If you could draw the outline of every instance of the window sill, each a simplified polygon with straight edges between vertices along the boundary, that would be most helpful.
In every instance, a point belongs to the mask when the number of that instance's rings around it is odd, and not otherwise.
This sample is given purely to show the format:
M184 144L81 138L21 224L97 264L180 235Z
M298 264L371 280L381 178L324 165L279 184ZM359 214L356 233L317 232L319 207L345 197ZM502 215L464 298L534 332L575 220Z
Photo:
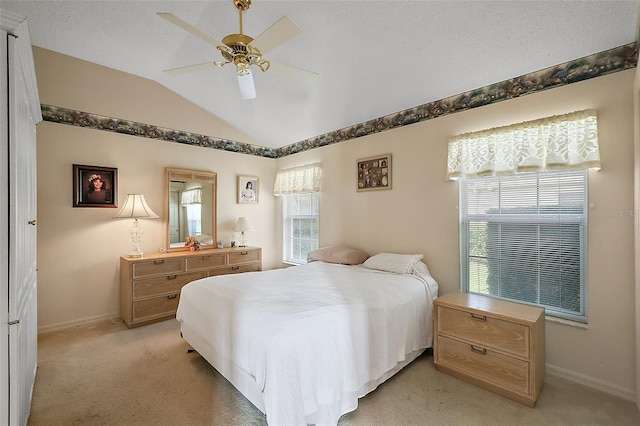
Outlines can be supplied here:
M586 329L588 329L588 323L581 322L562 318L546 315L545 316L545 320L549 322L557 323L577 328Z

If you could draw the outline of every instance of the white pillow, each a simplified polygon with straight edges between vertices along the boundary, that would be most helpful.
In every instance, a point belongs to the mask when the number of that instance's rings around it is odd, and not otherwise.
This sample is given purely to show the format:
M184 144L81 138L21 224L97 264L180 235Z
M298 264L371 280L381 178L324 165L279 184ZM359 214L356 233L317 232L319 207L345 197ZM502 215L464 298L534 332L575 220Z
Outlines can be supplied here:
M421 254L416 254L412 255L392 253L380 253L370 257L364 262L363 266L367 268L403 274L407 273L411 273L415 266L416 262L418 262L425 257Z

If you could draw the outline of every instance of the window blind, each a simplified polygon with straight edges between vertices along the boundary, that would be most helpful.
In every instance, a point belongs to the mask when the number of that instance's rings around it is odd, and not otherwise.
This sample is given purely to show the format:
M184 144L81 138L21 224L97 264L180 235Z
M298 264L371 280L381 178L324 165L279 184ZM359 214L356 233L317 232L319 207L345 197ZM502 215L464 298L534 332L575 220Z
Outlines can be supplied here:
M515 176L504 176L461 180L460 195L461 280L464 291L541 305L549 314L586 322L587 189L587 170L537 173L522 173Z

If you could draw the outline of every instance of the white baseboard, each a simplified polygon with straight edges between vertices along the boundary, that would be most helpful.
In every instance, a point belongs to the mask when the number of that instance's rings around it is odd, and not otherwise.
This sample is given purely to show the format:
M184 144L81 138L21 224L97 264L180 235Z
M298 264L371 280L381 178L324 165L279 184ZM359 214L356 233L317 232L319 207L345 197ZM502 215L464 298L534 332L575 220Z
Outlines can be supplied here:
M50 332L61 331L67 329L81 326L90 325L108 320L119 319L119 312L114 312L116 313L107 314L75 320L72 321L54 324L38 327L38 334L41 334Z
M620 386L572 371L548 364L546 364L546 372L550 375L575 383L613 395L634 403L636 402L635 395L635 391L632 389L627 389Z

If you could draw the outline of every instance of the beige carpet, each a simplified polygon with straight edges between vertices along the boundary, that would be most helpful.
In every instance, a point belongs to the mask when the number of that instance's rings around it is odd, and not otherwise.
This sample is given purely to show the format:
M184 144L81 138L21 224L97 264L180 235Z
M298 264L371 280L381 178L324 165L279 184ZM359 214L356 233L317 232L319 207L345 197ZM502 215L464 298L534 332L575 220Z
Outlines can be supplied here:
M39 339L39 361L29 426L48 425L266 425L266 418L196 353L187 353L188 345L180 338L178 321L171 320L131 330L120 324L106 323L41 335ZM357 410L342 417L339 425L571 425L640 425L640 413L633 403L549 376L534 410L436 371L431 354L425 354L360 401Z

